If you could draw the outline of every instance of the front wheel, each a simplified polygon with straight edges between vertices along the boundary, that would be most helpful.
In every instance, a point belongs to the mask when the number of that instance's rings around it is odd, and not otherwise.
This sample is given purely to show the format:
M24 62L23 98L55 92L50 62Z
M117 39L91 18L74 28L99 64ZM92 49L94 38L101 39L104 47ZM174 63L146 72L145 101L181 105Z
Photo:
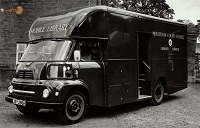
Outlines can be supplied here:
M63 106L59 112L59 114L61 118L62 121L66 124L73 124L78 122L84 117L86 110L87 106L86 102L86 98L85 98L84 94L79 91L72 91L66 98Z
M22 106L16 105L17 109L22 113L26 115L32 115L37 113L40 109L41 108L35 107Z
M156 86L155 87L153 92L152 101L153 105L157 105L161 104L162 101L164 96L164 87L162 83L161 82L157 82Z

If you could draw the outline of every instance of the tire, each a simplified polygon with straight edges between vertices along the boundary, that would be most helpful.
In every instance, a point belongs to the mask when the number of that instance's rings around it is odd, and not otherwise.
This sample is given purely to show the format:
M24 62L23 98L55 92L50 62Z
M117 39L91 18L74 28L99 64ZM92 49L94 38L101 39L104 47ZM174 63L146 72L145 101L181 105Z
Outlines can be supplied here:
M60 111L59 109L59 114L61 119L64 124L73 124L78 122L82 120L86 112L87 106L86 98L84 94L79 91L72 91L66 98L64 102L64 104Z
M157 105L161 104L164 96L164 87L162 83L161 82L157 82L157 83L153 91L152 99L152 103L153 105Z
M41 108L36 107L32 107L22 106L16 105L17 109L22 113L26 115L32 115L37 113L40 109Z

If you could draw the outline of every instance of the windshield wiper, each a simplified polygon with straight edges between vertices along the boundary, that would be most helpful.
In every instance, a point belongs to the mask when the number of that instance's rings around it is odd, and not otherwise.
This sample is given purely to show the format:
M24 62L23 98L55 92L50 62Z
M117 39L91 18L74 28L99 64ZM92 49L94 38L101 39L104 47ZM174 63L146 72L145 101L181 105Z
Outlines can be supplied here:
M30 41L30 44L36 44L40 42L41 41L36 40L38 41Z
M63 41L65 39L60 39L56 38L58 39L55 38L50 40L53 41Z
M65 39L57 38L52 38L54 39L50 38L42 38L40 39L29 41L31 44L36 44L44 40L58 41L63 41Z

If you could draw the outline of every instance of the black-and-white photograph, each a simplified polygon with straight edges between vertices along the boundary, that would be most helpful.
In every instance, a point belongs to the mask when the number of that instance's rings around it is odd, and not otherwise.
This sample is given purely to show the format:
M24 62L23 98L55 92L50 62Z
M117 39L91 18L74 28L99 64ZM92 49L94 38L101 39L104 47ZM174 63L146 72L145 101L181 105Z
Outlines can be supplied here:
M41 127L76 128L200 128L200 12L200 0L164 0L0 0L0 127L5 128Z

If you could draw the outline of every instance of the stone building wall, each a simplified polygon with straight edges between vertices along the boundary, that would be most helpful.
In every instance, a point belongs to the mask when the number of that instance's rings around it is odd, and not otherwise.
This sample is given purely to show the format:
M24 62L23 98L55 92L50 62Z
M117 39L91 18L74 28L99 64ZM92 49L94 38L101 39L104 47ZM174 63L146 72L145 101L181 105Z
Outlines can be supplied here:
M0 8L8 9L10 8L14 8L19 5L22 6L24 11L21 15L17 15L16 13L10 12L0 12L0 87L8 87L8 85L12 78L15 74L16 54L16 42L27 42L28 40L28 32L31 25L34 20L38 17L45 14L46 13L53 12L70 8L78 7L83 6L88 6L91 2L89 1L93 1L93 5L99 1L96 0L0 0Z
M57 11L69 8L71 8L79 6L87 6L88 4L88 0L1 0L0 7L1 8L12 8L17 6L18 5L22 6L24 10L22 14L20 15L16 15L15 13L5 12L4 13L0 12L0 62L0 66L9 66L9 68L13 69L15 65L16 57L16 42L27 42L28 40L28 32L31 25L34 20L38 17L46 13L52 12L53 11Z
M187 54L188 58L188 81L190 83L194 83L196 81L195 74L196 76L195 69L195 59L196 61L195 53L197 37L197 33L188 33L187 37L187 41L188 49L187 47L188 51L187 49L188 56Z

